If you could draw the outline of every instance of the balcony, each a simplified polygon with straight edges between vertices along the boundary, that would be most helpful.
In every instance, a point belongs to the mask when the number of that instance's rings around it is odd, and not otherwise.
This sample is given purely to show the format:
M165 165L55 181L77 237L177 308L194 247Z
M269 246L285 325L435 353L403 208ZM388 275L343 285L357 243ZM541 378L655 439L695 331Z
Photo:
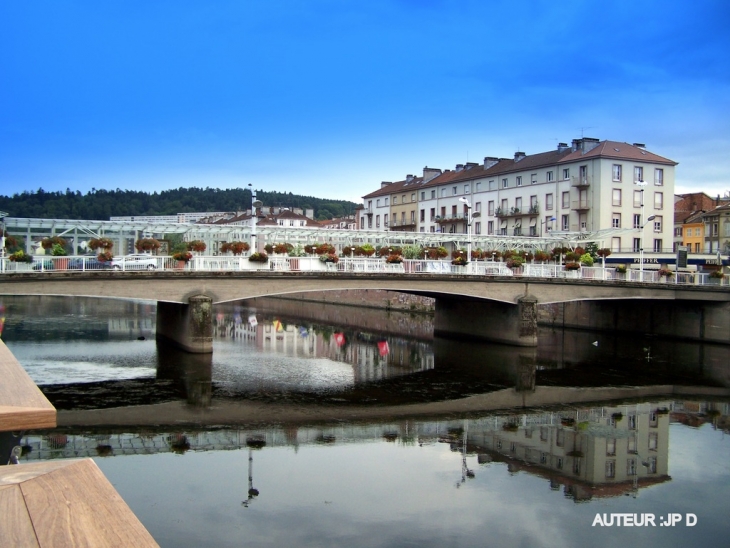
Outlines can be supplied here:
M571 186L576 187L588 187L591 183L591 177L586 175L582 176L573 176Z
M523 208L513 207L506 210L502 208L497 208L493 214L497 217L504 218L524 216L535 215L539 214L539 205L534 205L528 208Z
M390 229L393 230L412 228L416 227L417 224L415 220L395 220L390 223Z
M575 211L585 211L591 209L587 200L575 200L571 202L571 209Z
M436 216L433 221L440 224L452 223L456 222L465 221L465 215L462 213L456 214Z

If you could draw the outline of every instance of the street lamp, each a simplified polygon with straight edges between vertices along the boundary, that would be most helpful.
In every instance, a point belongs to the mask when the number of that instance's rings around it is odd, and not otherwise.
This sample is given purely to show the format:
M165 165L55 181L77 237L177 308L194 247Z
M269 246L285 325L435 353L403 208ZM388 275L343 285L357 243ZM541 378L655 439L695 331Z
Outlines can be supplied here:
M251 252L253 253L257 251L256 234L256 227L257 217L256 212L257 208L262 206L264 204L262 202L256 199L256 195L251 183L247 184L249 185L252 197L251 237Z
M458 200L465 204L467 209L466 221L467 229L467 262L470 263L471 261L471 249L472 245L471 238L471 204L466 197L462 197Z
M541 221L541 227L540 236L544 235L543 234L543 226L545 226L546 231L550 233L550 229L546 226L548 222L553 222L557 220L556 217L552 216L550 218L543 221Z
M645 227L656 218L656 215L652 215L647 218L646 222L641 225L640 244L640 278L643 282L643 275L644 267L643 269L644 261L644 257L643 259L644 253L643 249L644 231Z

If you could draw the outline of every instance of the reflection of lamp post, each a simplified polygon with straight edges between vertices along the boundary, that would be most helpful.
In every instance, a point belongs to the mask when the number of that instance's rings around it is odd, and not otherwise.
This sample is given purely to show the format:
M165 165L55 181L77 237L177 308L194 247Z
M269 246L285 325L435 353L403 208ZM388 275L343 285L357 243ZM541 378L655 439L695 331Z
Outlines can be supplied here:
M557 219L553 216L548 219L541 221L541 225L540 236L544 235L543 234L543 227L545 227L545 231L549 233L551 231L549 227L547 225L548 222L553 222Z

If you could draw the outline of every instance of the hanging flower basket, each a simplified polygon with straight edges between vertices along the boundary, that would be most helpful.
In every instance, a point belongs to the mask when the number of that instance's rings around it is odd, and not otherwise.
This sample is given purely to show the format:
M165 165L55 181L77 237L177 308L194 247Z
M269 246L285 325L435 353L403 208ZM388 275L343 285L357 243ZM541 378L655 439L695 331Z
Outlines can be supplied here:
M97 260L100 262L104 263L112 261L113 257L111 251L105 250L106 251L101 251L97 256Z
M268 262L268 257L267 253L263 252L253 252L249 257L249 261L252 262L264 263Z
M250 250L250 246L247 242L236 241L232 242L226 242L221 244L220 251L224 253L230 252L234 255L239 255L246 251Z
M183 251L179 252L173 253L172 257L173 259L178 261L187 262L193 258L192 253L188 251Z
M576 262L569 262L565 264L565 270L568 271L575 271L580 270L581 266L580 263Z
M159 249L161 245L159 241L153 238L143 238L135 241L135 248L140 252L146 252L155 251Z
M56 236L51 237L43 238L41 241L41 245L44 249L49 250L47 249L52 249L54 245L58 245L62 247L66 245L66 239Z
M89 240L87 244L88 248L94 251L101 249L107 251L113 249L114 242L109 238L103 237L101 238L93 238Z
M188 251L200 252L204 252L207 247L204 241L198 240L193 240L186 243Z
M468 264L468 261L465 256L459 256L453 259L452 258L451 264L457 266L464 266Z
M403 260L402 256L394 254L390 255L386 258L386 263L391 264L400 264L404 261Z
M25 254L22 250L20 250L10 255L9 255L8 259L13 262L20 263L32 263L34 258L30 255Z
M320 261L324 263L338 263L339 261L339 257L335 254L331 253L329 254L321 255L319 258Z

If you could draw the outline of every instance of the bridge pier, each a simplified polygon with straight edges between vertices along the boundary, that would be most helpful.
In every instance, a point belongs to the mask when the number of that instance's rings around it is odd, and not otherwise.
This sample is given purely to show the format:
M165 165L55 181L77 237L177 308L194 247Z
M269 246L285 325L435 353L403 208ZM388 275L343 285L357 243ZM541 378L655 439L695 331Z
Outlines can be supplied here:
M188 304L158 301L157 305L156 326L156 339L171 343L187 352L196 353L212 353L212 298L202 295L198 295L188 298Z
M436 300L434 324L434 334L449 337L482 339L520 346L537 346L537 299L529 294L518 298L516 304L510 304L494 301L439 297Z

